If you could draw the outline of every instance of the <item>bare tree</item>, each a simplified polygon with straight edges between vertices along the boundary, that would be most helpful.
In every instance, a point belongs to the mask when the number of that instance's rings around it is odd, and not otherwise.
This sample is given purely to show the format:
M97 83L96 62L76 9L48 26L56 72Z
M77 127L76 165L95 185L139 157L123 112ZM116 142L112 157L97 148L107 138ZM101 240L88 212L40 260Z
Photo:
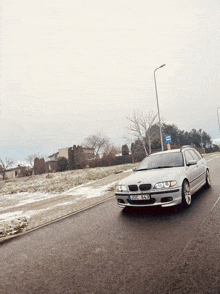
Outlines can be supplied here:
M7 169L11 167L14 163L14 161L13 160L9 158L5 158L5 160L4 162L1 158L0 161L0 175L1 173L4 181L5 179L5 177Z
M109 137L104 134L101 132L97 132L96 134L92 135L91 135L84 140L83 147L90 148L94 148L94 152L96 157L99 157L100 153L101 152L102 152L109 143L110 141Z
M103 159L105 159L108 163L110 167L112 161L119 152L120 154L120 148L117 147L111 144L109 144L105 147L103 155Z
M156 135L157 137L157 133L155 133L155 128L152 128L155 123L158 123L156 122L158 115L158 114L153 111L149 111L146 115L142 115L142 119L140 123L143 128L144 129L146 138L148 142L149 150L148 150L150 155L151 153L151 148L152 140Z
M134 110L132 114L127 116L126 118L128 119L129 123L130 124L126 127L126 131L127 129L129 135L136 138L137 139L139 139L142 143L146 156L148 156L148 154L145 143L145 131L141 124L143 117L142 119L143 114L138 112L139 111Z
M141 141L145 152L146 156L148 156L148 152L146 147L146 143L148 144L149 148L149 155L151 152L151 146L152 140L156 135L154 130L155 130L152 126L157 123L157 115L158 114L153 111L149 111L148 113L139 112L135 110L132 114L127 116L127 118L129 122L129 125L125 128L128 132L129 136L135 137L136 139Z
M34 161L36 157L39 157L39 155L33 154L31 155L29 155L25 160L29 163L32 168L34 167Z

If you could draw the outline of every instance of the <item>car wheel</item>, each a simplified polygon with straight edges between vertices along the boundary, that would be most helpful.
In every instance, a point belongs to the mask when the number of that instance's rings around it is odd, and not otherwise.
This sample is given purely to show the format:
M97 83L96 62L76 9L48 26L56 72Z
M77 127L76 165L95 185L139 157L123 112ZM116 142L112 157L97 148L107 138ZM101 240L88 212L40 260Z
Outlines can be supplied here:
M127 207L127 206L123 208L122 213L126 214L131 212L131 207Z
M206 173L206 185L205 183L206 188L210 188L211 186L211 179L209 170L207 168Z
M192 201L191 196L190 187L188 181L184 180L182 186L182 206L185 208L189 208L191 204L191 199Z

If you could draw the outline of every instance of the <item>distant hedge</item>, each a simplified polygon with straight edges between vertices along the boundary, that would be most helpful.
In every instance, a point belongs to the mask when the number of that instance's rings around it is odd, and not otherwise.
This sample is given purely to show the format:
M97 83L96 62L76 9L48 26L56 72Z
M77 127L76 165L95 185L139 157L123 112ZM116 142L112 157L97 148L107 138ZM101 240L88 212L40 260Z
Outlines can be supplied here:
M145 158L145 154L138 154L140 155L136 155L132 156L130 155L122 156L118 156L113 159L111 163L111 165L119 165L123 164L139 162L143 160ZM89 163L89 167L91 168L98 167L109 166L109 164L106 160L102 159L97 159L93 160L90 160Z

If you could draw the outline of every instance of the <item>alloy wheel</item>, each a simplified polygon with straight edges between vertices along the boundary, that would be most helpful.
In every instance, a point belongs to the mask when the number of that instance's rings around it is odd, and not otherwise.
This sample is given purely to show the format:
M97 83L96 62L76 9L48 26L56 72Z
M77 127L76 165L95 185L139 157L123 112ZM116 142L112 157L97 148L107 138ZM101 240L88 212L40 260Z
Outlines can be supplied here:
M186 181L184 181L183 184L183 193L182 198L183 202L183 206L187 208L191 205L191 195L189 183Z
M206 187L209 187L207 188L211 187L211 178L209 170L207 170L206 173Z

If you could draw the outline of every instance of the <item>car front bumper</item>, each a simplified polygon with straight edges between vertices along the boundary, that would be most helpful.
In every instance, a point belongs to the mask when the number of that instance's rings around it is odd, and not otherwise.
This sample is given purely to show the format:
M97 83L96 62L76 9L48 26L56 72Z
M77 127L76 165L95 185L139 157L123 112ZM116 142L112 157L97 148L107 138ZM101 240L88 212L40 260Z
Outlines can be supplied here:
M127 207L125 206L132 207L148 207L155 206L168 207L177 205L182 203L182 187L178 187L178 188L171 190L158 191L154 191L147 193L135 193L138 195L145 194L149 194L150 196L150 200L129 200L129 196L135 194L133 193L116 192L115 194L117 202L120 207Z

